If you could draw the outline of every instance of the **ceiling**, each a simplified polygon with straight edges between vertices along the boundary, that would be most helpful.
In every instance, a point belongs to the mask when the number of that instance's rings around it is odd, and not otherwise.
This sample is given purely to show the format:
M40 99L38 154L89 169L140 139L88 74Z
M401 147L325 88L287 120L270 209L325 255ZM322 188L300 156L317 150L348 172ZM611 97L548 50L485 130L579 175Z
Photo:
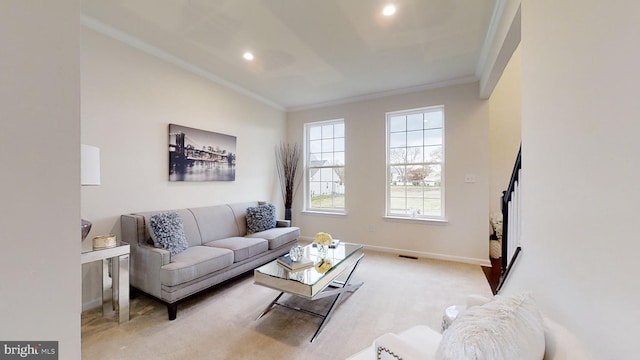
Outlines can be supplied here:
M139 48L255 98L272 106L289 111L324 105L478 80L477 71L496 0L175 0L82 0L82 21L83 25L119 39ZM396 14L389 17L382 16L382 8L390 1L397 6ZM256 55L254 61L246 61L241 57L246 50Z

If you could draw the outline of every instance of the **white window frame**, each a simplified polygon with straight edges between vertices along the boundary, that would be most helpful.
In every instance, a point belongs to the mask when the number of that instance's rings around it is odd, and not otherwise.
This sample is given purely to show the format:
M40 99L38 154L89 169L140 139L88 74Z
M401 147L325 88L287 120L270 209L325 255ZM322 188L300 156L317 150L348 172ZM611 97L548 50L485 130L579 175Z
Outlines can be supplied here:
M325 165L316 163L311 159L311 144L312 138L310 132L313 128L322 127L328 125L342 124L345 132L337 138L334 133L330 139L343 139L343 146L341 151L332 150L323 153L333 153L334 157L338 153L343 153L343 161L346 156L346 125L344 119L335 119L304 124L304 167L305 173L304 200L304 208L306 212L338 214L346 214L346 194L344 180L346 169L346 160L342 165L334 164ZM342 207L314 207L312 203L312 189L316 188L315 184L312 184L312 177L316 175L318 171L325 171L328 169L333 170L332 177L334 180L332 186L332 200L335 200L334 195L334 191L341 191L345 202ZM337 170L342 172L341 181L336 182ZM321 137L326 141L328 138Z
M445 210L445 111L444 105L439 105L420 108L390 112L386 113L386 183L385 187L386 191L385 216L386 218L400 219L438 221L446 221ZM425 189L429 188L429 181L424 178L420 180L423 194L422 197L411 197L405 194L405 206L404 210L392 209L392 182L395 181L392 169L398 162L392 163L392 157L391 138L392 134L398 135L404 132L405 135L413 130L408 129L392 132L391 125L391 119L394 117L429 113L432 112L442 112L442 120L441 127L431 128L422 128L423 133L422 144L423 150L427 147L436 145L430 145L425 142L424 131L441 129L441 147L440 160L425 159L410 161L406 156L403 164L409 166L440 166L440 177L439 181L440 195L440 214L425 213L421 210L411 208L408 204L410 198L417 198L422 199L423 208L425 203ZM404 146L405 149L413 147L407 142ZM406 187L407 180L405 174L404 181ZM400 150L403 146L393 148ZM435 183L430 186L436 186Z

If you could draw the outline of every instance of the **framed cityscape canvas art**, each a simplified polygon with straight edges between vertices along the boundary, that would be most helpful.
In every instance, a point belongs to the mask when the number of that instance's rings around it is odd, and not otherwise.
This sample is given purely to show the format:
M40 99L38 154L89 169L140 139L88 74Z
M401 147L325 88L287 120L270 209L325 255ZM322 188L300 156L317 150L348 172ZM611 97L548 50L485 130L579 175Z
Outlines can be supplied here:
M236 154L236 137L228 135L173 124L169 124L169 181L235 181Z

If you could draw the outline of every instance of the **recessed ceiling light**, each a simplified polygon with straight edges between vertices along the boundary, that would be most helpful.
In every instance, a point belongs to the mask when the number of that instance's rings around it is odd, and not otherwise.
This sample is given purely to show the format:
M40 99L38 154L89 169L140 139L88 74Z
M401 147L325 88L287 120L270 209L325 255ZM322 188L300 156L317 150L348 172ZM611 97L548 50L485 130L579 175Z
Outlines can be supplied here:
M396 13L396 9L395 5L391 4L390 4L386 6L385 6L382 13L383 13L384 16L390 16Z
M250 61L254 59L254 55L250 52L246 52L243 54L243 58L246 60Z

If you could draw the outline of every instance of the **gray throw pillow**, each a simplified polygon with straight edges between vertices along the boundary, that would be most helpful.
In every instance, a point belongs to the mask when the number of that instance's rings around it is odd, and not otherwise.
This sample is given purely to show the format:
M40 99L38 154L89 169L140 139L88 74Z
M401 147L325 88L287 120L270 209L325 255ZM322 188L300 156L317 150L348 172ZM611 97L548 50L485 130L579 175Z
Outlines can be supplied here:
M176 255L188 248L188 243L185 235L183 222L179 214L175 211L161 213L150 216L149 225L149 232L155 247L165 249L170 251L171 255Z
M275 216L276 210L274 204L267 203L256 207L251 207L247 208L247 233L250 234L270 229L276 227L276 220Z

